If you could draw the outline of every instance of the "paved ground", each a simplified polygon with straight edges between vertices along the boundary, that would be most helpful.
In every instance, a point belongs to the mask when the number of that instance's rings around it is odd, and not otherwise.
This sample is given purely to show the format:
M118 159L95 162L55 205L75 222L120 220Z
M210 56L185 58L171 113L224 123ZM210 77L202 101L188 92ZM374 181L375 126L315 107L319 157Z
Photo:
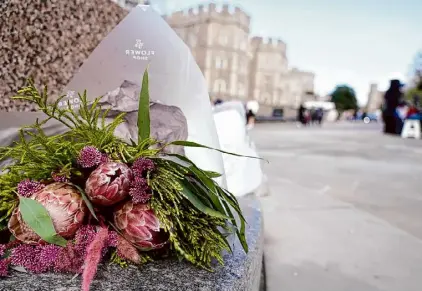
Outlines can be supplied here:
M422 141L404 140L396 137L382 136L379 125L349 124L326 125L322 128L296 128L292 125L270 124L259 124L252 135L262 156L271 162L263 166L269 178L270 196L262 198L266 232L266 258L269 291L422 291Z

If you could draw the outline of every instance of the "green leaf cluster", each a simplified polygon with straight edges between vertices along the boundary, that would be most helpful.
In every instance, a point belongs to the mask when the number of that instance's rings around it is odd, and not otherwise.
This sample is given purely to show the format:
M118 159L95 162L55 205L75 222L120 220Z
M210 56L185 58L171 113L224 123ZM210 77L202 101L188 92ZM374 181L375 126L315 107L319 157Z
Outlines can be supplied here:
M232 251L226 236L231 233L236 233L245 251L248 251L245 235L245 221L237 201L233 195L219 187L206 173L198 168L186 157L172 154L181 160L156 159L155 161L159 166L155 178L151 180L151 187L154 193L151 205L165 230L170 236L171 247L183 258L196 265L209 269L213 258L223 265L222 251ZM184 166L180 161L187 162L190 166Z

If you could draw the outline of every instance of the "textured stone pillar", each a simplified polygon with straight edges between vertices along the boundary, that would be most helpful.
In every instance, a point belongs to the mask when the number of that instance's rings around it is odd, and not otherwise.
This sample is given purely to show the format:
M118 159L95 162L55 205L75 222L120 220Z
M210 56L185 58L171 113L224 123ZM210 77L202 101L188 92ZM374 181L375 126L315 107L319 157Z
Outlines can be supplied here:
M56 95L65 86L83 62L107 34L126 16L127 12L116 4L109 0L33 0L29 1L15 0L0 1L0 111L30 111L35 109L28 104L10 99L25 83L26 78L32 77L37 85L47 84L51 93Z

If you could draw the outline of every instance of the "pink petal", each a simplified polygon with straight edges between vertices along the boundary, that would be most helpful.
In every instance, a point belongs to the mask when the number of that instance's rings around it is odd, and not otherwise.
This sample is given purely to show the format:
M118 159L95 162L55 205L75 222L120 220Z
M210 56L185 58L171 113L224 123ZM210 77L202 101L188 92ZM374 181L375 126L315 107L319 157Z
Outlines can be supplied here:
M111 200L114 198L119 190L119 186L116 184L112 184L114 185L110 185L106 191L107 192L103 194L105 197Z
M137 240L148 240L152 239L152 235L150 231L145 227L139 227L133 226L129 224L126 229L127 234L131 236Z
M160 229L160 223L158 219L155 215L152 210L148 210L150 211L145 211L144 217L145 221L145 225L151 229L158 232Z

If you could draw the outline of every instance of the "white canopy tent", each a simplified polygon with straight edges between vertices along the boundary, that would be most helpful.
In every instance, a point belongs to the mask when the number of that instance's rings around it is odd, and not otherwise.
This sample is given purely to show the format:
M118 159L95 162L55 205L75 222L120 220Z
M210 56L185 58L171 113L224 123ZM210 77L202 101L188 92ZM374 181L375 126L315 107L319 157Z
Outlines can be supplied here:
M323 110L327 111L331 110L335 110L336 108L335 104L333 102L325 101L307 101L304 103L304 107L308 109L322 108Z

